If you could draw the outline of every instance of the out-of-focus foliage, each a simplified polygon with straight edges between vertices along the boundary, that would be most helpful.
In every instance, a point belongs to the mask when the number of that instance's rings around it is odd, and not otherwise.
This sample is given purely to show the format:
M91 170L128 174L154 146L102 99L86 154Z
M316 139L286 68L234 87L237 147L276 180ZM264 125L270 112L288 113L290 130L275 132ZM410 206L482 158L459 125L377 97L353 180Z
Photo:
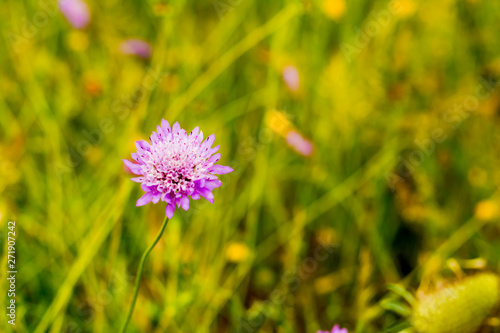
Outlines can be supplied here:
M448 286L428 295L422 296L422 298L415 307L412 322L416 330L420 332L436 333L445 332L476 332L486 317L492 313L492 309L496 307L500 300L500 295L499 290L500 282L498 276L490 273L491 274L479 274L454 285Z
M500 69L500 2L489 0L442 0L356 1L334 0L276 1L225 0L191 1L88 1L90 20L85 29L75 30L57 9L55 0L6 0L0 7L3 41L0 45L0 173L1 277L6 272L7 220L17 220L17 331L22 332L117 332L131 300L135 272L141 255L157 233L164 216L164 205L134 206L142 191L124 170L121 158L129 158L135 140L147 138L163 117L189 130L197 125L206 133L214 133L223 157L220 164L233 166L235 172L224 176L213 206L203 200L193 202L189 212L177 212L148 260L129 332L312 332L329 329L336 323L358 333L377 332L411 325L411 305L386 291L389 283L402 285L410 294L439 287L439 281L461 279L473 273L465 264L450 270L445 262L454 257L460 263L480 257L486 270L498 273L500 266L499 184L500 172L499 88L496 82ZM139 58L123 50L124 41L138 39L149 43ZM3 314L0 332L12 330ZM7 281L2 278L0 291L7 291ZM8 299L2 296L1 306L5 309Z

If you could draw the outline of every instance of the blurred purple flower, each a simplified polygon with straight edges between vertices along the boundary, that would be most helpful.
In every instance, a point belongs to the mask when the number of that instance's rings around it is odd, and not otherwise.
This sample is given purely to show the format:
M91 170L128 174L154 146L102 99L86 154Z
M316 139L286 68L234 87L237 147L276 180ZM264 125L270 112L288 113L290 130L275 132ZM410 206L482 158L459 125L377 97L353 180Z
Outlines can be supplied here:
M296 92L299 90L300 86L300 80L298 70L293 66L287 66L283 68L283 78L287 86L291 91Z
M319 331L316 333L348 333L348 330L344 328L341 329L339 326L340 325L336 325L332 328L331 332L329 331Z
M77 29L81 29L85 28L88 24L90 20L90 12L87 3L82 0L59 0L58 3L60 12L64 15L66 19L73 27Z
M295 149L297 152L305 156L310 156L313 150L313 146L311 142L306 139L305 139L297 132L292 130L287 133L286 138L288 145Z
M210 135L203 142L203 134L197 127L188 135L177 122L171 127L167 121L162 120L161 126L157 126L157 131L150 136L151 144L143 140L136 141L137 153L132 153L132 157L138 164L123 159L126 166L138 177L131 179L136 182L142 183L141 187L146 193L137 201L136 206L142 206L152 201L155 205L160 200L167 202L166 214L169 219L173 217L176 206L188 211L190 202L189 198L197 200L203 197L212 203L214 202L213 189L220 187L223 183L214 175L230 173L234 170L227 166L213 165L220 160L221 154L214 154L219 150L219 146L212 148L215 138L214 134Z
M151 47L148 43L142 40L136 39L130 39L121 43L119 48L121 53L123 54L130 55L135 55L144 58L148 58L150 57L152 52Z

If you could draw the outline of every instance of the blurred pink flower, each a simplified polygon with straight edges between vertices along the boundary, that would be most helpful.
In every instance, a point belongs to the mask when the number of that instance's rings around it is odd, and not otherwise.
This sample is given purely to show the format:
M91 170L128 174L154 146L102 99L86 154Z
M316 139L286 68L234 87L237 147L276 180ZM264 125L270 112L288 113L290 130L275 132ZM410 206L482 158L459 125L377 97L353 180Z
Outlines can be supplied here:
M292 130L292 131L288 132L286 136L286 138L288 145L295 149L297 152L305 156L310 156L313 150L313 145L309 140L305 139L297 132Z
M287 86L291 91L296 92L299 90L300 86L300 80L298 70L293 66L287 66L283 68L283 78Z
M319 331L316 333L348 333L348 330L344 328L341 329L339 326L340 325L336 325L332 328L331 332L329 331Z
M148 43L142 40L136 39L130 39L125 41L120 44L120 52L123 54L130 55L134 55L138 56L142 58L148 58L150 57L152 52L151 47Z
M87 3L82 0L59 0L58 3L60 12L64 15L66 19L73 27L77 29L81 29L85 28L88 24L90 20L90 12Z

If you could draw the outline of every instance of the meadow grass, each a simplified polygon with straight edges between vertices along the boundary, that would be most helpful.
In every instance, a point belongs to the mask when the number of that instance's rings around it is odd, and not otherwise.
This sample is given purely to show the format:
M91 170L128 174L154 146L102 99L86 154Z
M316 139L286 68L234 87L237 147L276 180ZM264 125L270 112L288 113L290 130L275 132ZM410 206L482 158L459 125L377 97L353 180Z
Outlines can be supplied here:
M468 259L482 258L486 270L498 273L500 266L499 196L500 137L498 115L500 96L495 82L500 70L500 2L481 0L400 0L394 13L388 1L341 1L127 1L89 2L92 15L88 29L74 31L50 1L4 1L0 7L3 41L0 52L3 73L0 77L0 202L2 277L7 268L7 220L17 220L17 326L8 325L5 313L0 321L1 332L118 332L131 302L135 274L142 254L156 236L164 217L164 204L135 207L136 200L142 195L140 187L129 180L121 159L130 157L136 140L147 139L163 118L190 130L198 125L206 134L215 133L215 144L221 144L222 164L232 166L235 172L221 177L224 186L216 191L215 205L201 200L192 202L189 212L177 210L163 236L148 258L129 332L314 332L329 329L336 323L358 333L402 330L411 325L411 305L398 294L413 293L444 278L455 279L446 262L455 257L469 275ZM296 153L268 117L276 110L315 146L309 158ZM122 40L136 37L149 41L154 54L146 60L120 54L117 47ZM284 66L294 66L300 75L300 89L293 93L281 77ZM34 16L42 11L48 15L43 24ZM2 295L8 288L7 280L1 278ZM9 298L2 296L1 306L5 309Z

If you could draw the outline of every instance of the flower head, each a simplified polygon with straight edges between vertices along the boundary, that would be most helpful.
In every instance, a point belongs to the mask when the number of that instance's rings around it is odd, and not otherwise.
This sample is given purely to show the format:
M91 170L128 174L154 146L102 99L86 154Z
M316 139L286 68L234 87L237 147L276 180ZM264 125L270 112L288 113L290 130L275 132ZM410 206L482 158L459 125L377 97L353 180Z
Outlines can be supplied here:
M331 332L327 331L319 331L316 333L348 333L348 330L344 328L341 329L339 326L340 325L336 325L332 328Z
M126 166L139 177L132 178L133 181L142 183L141 188L146 192L137 202L136 206L141 206L150 202L157 203L161 200L167 203L166 214L169 219L173 217L176 206L188 211L190 202L189 197L194 200L203 197L213 204L214 198L212 190L221 186L221 182L217 178L216 174L225 174L233 171L231 167L214 164L219 161L221 155L217 153L219 146L212 148L215 138L214 133L203 140L203 134L197 127L188 135L177 122L171 127L167 121L162 120L161 126L157 126L157 132L153 132L150 138L151 144L143 140L136 141L137 152L132 154L132 159L139 164L133 163L127 160L123 160Z
M81 29L85 28L88 24L90 20L90 12L87 3L82 0L59 0L58 4L60 12L64 15L67 20L73 27L77 29Z
M148 58L150 57L152 52L151 47L147 42L142 40L136 39L130 39L121 43L119 49L122 54L129 55L134 55L143 58Z

